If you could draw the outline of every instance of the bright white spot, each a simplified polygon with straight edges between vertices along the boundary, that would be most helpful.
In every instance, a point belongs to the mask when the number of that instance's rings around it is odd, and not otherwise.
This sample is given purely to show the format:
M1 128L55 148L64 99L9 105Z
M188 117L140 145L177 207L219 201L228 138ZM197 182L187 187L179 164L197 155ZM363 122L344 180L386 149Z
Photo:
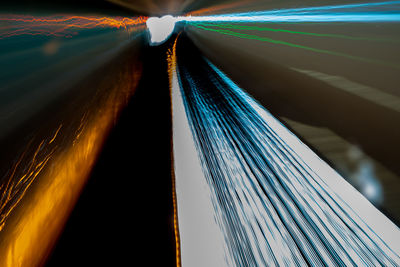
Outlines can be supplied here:
M152 17L148 18L146 24L150 34L151 44L153 45L157 45L162 43L166 41L173 31L175 26L176 20L173 16L169 15L167 15L160 18L158 17Z
M364 193L367 197L367 198L371 199L372 197L372 199L376 197L377 194L376 190L377 191L375 187L371 184L366 184L364 188Z
M381 204L383 201L383 197L382 188L375 176L374 169L373 165L368 161L364 160L360 165L359 176L359 180L362 187L362 193L373 203L377 204Z
M383 200L383 190L378 178L376 177L375 168L373 161L369 159L359 147L353 145L348 149L348 154L349 158L356 167L351 177L353 185L360 190L361 193L371 202L375 204L382 204Z

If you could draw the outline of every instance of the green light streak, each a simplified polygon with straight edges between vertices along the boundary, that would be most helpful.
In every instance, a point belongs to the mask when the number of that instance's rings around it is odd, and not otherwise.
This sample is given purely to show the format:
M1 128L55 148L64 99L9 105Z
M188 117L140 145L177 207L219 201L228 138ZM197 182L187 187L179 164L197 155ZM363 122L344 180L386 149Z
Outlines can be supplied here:
M304 35L320 37L338 38L343 39L362 41L381 41L395 42L399 42L399 40L385 39L373 38L361 37L357 37L345 35L335 34L324 34L307 32L287 30L283 29L277 29L266 27L250 26L230 24L222 24L204 23L200 23L196 25L198 25L208 27L215 27L227 29L244 30L260 31L281 32L287 33Z
M343 57L364 62L377 64L385 66L394 67L392 68L400 69L400 65L378 60L361 57L351 55L347 54L323 49L319 49L301 45L296 44L264 37L260 37L260 36L234 32L229 30L214 29L201 26L198 24L191 24L195 27L208 31L218 32L218 33L232 36L242 38L261 41L297 48L299 48L310 51L325 54Z

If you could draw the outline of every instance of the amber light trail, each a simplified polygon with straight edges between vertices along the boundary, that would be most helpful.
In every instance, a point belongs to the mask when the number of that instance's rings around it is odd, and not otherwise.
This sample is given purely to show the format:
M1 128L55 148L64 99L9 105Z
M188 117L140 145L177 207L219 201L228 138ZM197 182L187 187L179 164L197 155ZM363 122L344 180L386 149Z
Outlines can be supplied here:
M118 115L133 93L141 74L141 68L137 67L134 73L124 73L131 76L126 78L127 83L117 84L100 105L93 106L83 114L73 138L57 152L53 149L49 149L43 160L36 160L40 151L46 150L46 146L53 146L66 131L61 123L47 138L42 141L34 154L27 172L17 177L14 170L10 181L18 181L15 183L23 183L23 193L19 192L18 200L12 200L11 193L6 195L5 207L11 201L15 205L7 210L0 232L0 266L8 267L21 266L39 266L43 264L48 256L83 188L107 135ZM19 168L18 162L14 168ZM9 190L6 192L13 192L16 190ZM27 155L23 154L21 159Z
M103 28L131 30L135 28L140 28L145 25L148 17L134 17L130 18L126 17L111 17L89 16L82 16L60 15L55 16L39 17L20 15L0 15L0 39L16 36L25 35L39 35L59 37L71 37L77 34L77 30L90 29L99 29Z
M181 260L180 239L178 219L178 209L177 205L176 186L176 180L174 171L172 171L172 182L173 204L174 214L173 218L174 224L175 244L176 248L176 267L182 267ZM170 84L169 85L171 97L172 100L172 81L174 77L176 70L176 46L179 35L175 39L173 46L168 50L167 55L168 71ZM172 158L174 161L174 156L172 152ZM171 105L172 108L172 102Z

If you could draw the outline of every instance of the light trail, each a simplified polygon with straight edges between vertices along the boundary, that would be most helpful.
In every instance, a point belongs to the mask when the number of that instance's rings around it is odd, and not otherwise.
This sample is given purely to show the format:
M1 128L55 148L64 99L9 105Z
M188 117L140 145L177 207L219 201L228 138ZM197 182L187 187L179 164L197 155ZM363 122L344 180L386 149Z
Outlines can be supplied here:
M209 31L215 32L226 35L242 38L260 41L281 45L292 47L319 53L342 57L363 62L376 64L384 66L388 66L394 68L400 69L400 65L398 64L380 60L357 56L340 52L317 48L307 46L279 40L271 39L273 38L264 37L252 34L242 33L231 31L231 30L215 28L201 26L204 24L193 24L194 27L204 30Z
M24 35L39 35L59 37L71 37L74 35L78 34L77 30L108 28L131 30L145 25L147 17L138 17L134 18L120 17L81 16L63 15L59 15L43 17L28 16L22 15L0 15L0 25L5 25L0 28L0 39Z
M168 56L168 60L169 64L168 68L172 107L173 163L174 191L175 206L174 217L178 215L178 220L174 220L175 227L176 241L179 242L176 247L181 249L177 253L177 266L191 266L195 267L210 266L214 266L223 267L228 265L225 262L224 255L223 236L217 224L214 219L213 208L207 183L203 173L186 115L179 83L178 79L176 60L176 45L174 45Z
M274 22L300 22L298 23L307 22L400 22L400 13L399 11L400 1L388 1L386 2L368 3L330 6L312 7L273 10L265 11L238 13L204 16L184 16L176 18L179 21L185 21L190 23L203 22L226 22L245 23Z
M221 255L217 255L223 249L226 254L226 264L242 266L279 265L375 265L396 266L400 264L400 230L277 120L237 86L210 62L203 60L200 66L191 66L188 58L176 66L176 41L169 59L171 86L176 101L182 104L181 110L191 135L197 158L191 159L202 174L192 175L205 181L198 181L199 185L209 187L198 192L210 197L206 205L209 210L206 219L215 218L218 222L210 224L212 228L219 227L220 233L214 233L217 244L214 253L220 263ZM79 193L99 151L102 140L119 110L112 101L104 107L108 114L98 114L90 125L84 114L74 139L63 155L57 153L55 143L64 130L62 124L35 149L27 169L21 170L20 161L26 161L24 152L14 167L9 180L1 185L0 230L2 237L0 263L9 266L40 262L51 245ZM288 9L204 16L186 16L173 18L173 22L185 22L200 29L237 37L262 41L356 60L399 68L399 65L324 49L320 49L245 33L240 33L232 30L264 31L355 40L370 40L364 38L333 34L323 34L239 25L232 23L377 22L400 22L400 1ZM1 17L0 39L24 35L38 35L58 37L71 37L81 30L102 28L132 30L145 25L147 17L131 18L62 15L46 17L7 15ZM174 196L174 219L177 265L181 265L181 249L185 251L185 245L180 245L179 229L183 228L178 223L179 198L182 194ZM42 190L32 198L23 198L27 189L39 175ZM44 221L56 217L55 221L43 228ZM127 100L127 96L115 102L121 104ZM23 204L19 210L13 211L22 200ZM209 77L208 81L200 81L198 77ZM182 262L188 259L188 255L182 255ZM57 168L47 168L50 163ZM174 138L174 143L179 142L179 138ZM177 180L177 187L183 184ZM183 235L183 243L188 239ZM21 218L11 220L22 214ZM42 241L45 245L37 246Z
M392 39L375 38L355 36L346 35L338 34L318 33L310 32L296 31L292 30L275 28L255 26L242 25L238 24L214 23L196 23L195 26L200 26L204 28L207 27L211 27L225 29L243 30L250 31L270 32L274 32L294 34L316 37L326 38L324 37L342 39L357 41L367 41L388 42L400 42L400 40Z
M196 183L201 184L201 179L205 179L208 186L197 188L205 197L211 199L212 207L204 200L202 207L194 210L181 208L178 213L185 219L198 210L210 208L205 214L211 213L224 236L222 240L215 237L216 242L221 242L226 252L226 265L245 266L327 266L398 266L400 262L400 230L364 197L275 118L211 63L201 58L197 53L180 51L178 42L177 65L172 89L175 96L175 108L179 110L179 101L183 102L188 123L201 168L194 166L175 165L176 170L178 207L189 199L183 199L185 188L178 188L183 185L190 187L184 180L189 178L178 175L186 168L197 179ZM189 140L184 144L174 137L174 148L179 151L188 146L186 152L192 148ZM182 262L185 266L185 243L188 239L185 235L190 235L181 230L182 250ZM174 111L174 128L181 128L182 116ZM201 169L202 174L194 173L196 169ZM184 230L187 226L179 224L179 228ZM196 234L201 240L202 231ZM181 94L181 100L176 100Z
M139 80L140 75L139 70L136 74L123 73L134 77L129 77L133 84L117 84L98 107L94 107L83 115L80 125L73 134L73 140L66 140L63 149L50 145L54 137L65 139L69 132L62 132L62 128L56 129L56 134L41 142L32 159L28 171L24 172L25 167L18 164L28 156L24 153L14 168L5 192L9 197L1 199L1 222L0 236L2 241L0 245L0 266L40 266L49 254L68 216L75 204L95 162L107 134L121 110L126 104ZM37 183L34 188L30 187L33 182ZM2 209L11 205L13 208Z
M10 174L0 187L1 196L0 199L0 231L2 230L9 216L22 199L28 189L45 167L53 155L57 148L57 146L51 146L52 140L54 141L57 135L56 133L51 140L42 140L34 152L30 159L25 159L29 156L28 152L31 148L29 144L18 160L14 165ZM23 160L30 162L27 167L20 166ZM23 170L21 174L17 173L20 172Z
M136 87L141 76L141 64L136 55L131 53L137 50L127 50L134 42L130 39L121 42L113 47L91 57L90 62L76 66L75 70L81 73L86 73L81 69L88 70L90 74L100 73L88 88L88 83L71 85L84 89L75 94L73 100L61 107L48 110L55 113L40 117L39 123L33 130L27 133L32 137L21 154L10 158L10 170L2 174L0 188L0 266L41 266L47 258L59 236L87 180L109 132L114 125L122 109L126 106ZM102 72L94 71L116 56L120 57L118 68L114 69L110 68ZM60 88L54 86L51 94L58 95ZM70 92L52 101L57 101L64 98L69 99ZM26 140L15 139L23 146ZM89 94L83 90L91 90ZM12 155L12 151L6 151Z
M176 266L178 267L182 266L181 261L181 255L180 238L179 234L178 211L177 205L176 188L176 181L175 176L173 171L172 174L172 194L173 200L174 218L173 216L174 228L175 241L176 251ZM174 84L176 81L176 46L178 38L176 38L172 48L167 51L168 72L169 80L169 89L173 88ZM172 152L172 154L173 159L177 157ZM172 91L170 91L171 97L172 95Z

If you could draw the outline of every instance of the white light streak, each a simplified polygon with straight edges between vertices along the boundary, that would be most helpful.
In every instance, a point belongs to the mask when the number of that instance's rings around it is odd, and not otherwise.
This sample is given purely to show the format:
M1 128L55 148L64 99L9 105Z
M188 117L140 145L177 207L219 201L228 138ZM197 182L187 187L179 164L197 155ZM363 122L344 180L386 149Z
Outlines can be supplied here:
M398 266L400 262L400 229L395 225L336 172L267 111L235 84L224 74L209 62L210 67L191 68L190 64L200 64L185 59L181 65L178 52L178 75L174 85L180 87L186 114L198 156L197 161L192 159L194 152L180 157L180 164L187 167L186 176L177 174L177 185L192 176L206 180L207 188L198 180L202 185L196 193L204 199L210 198L213 208L212 213L224 237L222 241L228 266L288 266L312 264L317 266L356 265L371 265ZM179 205L192 197L186 193L186 198L182 199L182 193L177 195ZM202 235L205 229L198 229L198 235ZM199 79L195 77L208 77L208 79ZM210 213L210 203L206 209ZM184 112L181 107L179 112Z

